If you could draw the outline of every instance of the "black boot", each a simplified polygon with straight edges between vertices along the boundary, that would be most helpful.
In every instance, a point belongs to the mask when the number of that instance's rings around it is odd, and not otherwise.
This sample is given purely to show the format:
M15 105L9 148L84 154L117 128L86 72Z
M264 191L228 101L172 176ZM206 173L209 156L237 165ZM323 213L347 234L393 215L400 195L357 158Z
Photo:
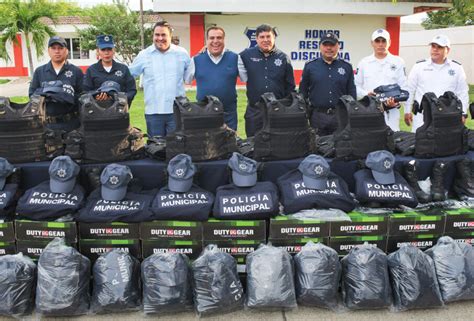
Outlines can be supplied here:
M442 201L446 200L446 195L444 185L444 178L447 171L448 165L446 162L437 160L434 165L432 169L431 182L431 193L433 201Z
M467 158L463 158L463 159L456 161L456 174L453 186L453 188L456 194L460 199L468 197L474 197L474 161Z
M420 187L418 183L418 181L417 164L415 160L411 160L411 161L404 164L404 176L406 180L411 187L414 191L417 198L420 203L426 203L431 201L431 196L423 191Z

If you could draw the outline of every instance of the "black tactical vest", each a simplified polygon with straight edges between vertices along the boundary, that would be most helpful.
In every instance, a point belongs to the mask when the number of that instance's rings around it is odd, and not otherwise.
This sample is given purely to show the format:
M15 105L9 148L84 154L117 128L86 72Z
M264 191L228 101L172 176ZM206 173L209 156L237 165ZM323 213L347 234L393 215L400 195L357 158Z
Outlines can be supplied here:
M80 132L82 135L82 159L91 162L109 162L125 160L133 157L138 151L143 149L143 136L130 126L127 96L123 93L114 94L112 100L101 102L95 100L92 93L80 96L80 109L81 125Z
M387 184L383 185L376 182L370 170L368 169L362 169L354 173L355 185L355 192L356 198L361 204L365 204L369 202L373 202L380 203L380 207L391 207L395 208L401 205L407 206L413 208L418 205L418 200L413 190L406 181L399 173L395 171L395 184Z
M194 161L198 161L227 158L229 157L231 153L237 150L235 132L224 125L224 109L222 104L215 96L206 96L204 100L200 102L191 102L185 97L179 97L175 99L174 106L174 114L176 125L176 130L166 136L166 158L169 160L178 154L182 153L190 155Z
M86 222L91 223L98 222L102 223L115 222L140 222L153 220L153 216L150 210L150 206L156 191L151 191L140 193L127 192L127 193L124 199L120 201L109 201L101 199L101 190L96 188L89 196L84 207L79 212L75 219L80 222Z
M334 134L336 158L348 160L365 158L369 152L380 150L388 150L394 153L394 148L393 133L389 126L386 125L383 112L379 108L377 101L372 97L366 96L362 99L358 101L348 95L340 97L336 106L336 113L338 124L338 128Z
M424 94L421 103L421 108L423 112L423 118L424 124L416 130L415 157L437 157L448 156L467 153L468 149L468 132L466 128L462 123L462 104L453 92L448 91L438 98L431 92Z
M45 114L45 110L44 97L33 95L28 103L24 104L11 103L8 97L0 97L0 155L13 163L17 163L44 160L46 153L44 132Z
M78 184L75 185L73 190L69 193L51 193L50 188L49 181L45 181L38 185L27 190L24 195L19 198L16 209L16 213L22 218L27 218L33 220L53 220L68 214L74 214L83 206L85 195L84 189Z
M266 219L277 215L279 211L279 203L277 187L271 182L258 182L255 186L247 187L239 187L232 184L221 186L217 188L213 212L213 217L221 219Z
M183 193L179 193L171 191L166 187L161 188L152 203L151 209L154 213L154 218L160 220L175 220L198 221L207 221L214 202L214 195L211 193L195 185L188 191Z
M348 213L355 208L355 203L350 194L347 184L342 178L331 172L328 177L327 188L324 190L319 190L307 188L304 184L301 172L297 168L285 174L278 178L277 183L280 193L280 201L283 205L285 214L292 214L305 209L330 209L328 208L340 209Z
M300 94L294 93L282 99L277 100L273 93L266 93L261 96L261 99L258 104L263 120L263 128L255 134L255 139L254 158L260 161L301 158L313 152L314 150L314 132L309 124L306 112L306 104L303 98Z

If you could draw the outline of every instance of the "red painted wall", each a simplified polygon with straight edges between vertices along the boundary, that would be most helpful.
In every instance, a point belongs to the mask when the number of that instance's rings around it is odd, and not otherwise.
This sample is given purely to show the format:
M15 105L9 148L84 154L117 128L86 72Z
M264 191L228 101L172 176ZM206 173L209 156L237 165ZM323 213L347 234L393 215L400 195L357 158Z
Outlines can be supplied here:
M391 45L389 49L390 53L397 55L399 54L400 40L400 17L387 17L386 20L386 30L389 32L391 40Z

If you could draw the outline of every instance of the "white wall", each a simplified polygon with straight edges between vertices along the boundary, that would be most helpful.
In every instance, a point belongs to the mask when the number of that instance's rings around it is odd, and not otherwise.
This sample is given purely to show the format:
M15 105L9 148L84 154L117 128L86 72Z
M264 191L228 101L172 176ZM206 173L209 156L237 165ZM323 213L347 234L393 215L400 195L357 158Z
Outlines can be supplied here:
M419 60L424 59L429 57L429 43L436 34L445 34L450 38L451 44L451 50L448 57L461 63L466 73L468 83L474 84L474 26L467 26L465 27L461 27L429 30L402 32L400 40L400 54L405 60L408 72L414 64Z

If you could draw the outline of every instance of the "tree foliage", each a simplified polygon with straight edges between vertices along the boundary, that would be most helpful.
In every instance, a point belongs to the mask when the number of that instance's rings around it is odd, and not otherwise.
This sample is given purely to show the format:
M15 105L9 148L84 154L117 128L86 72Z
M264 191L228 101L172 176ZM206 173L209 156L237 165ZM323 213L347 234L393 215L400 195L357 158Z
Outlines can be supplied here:
M109 5L103 4L95 6L89 10L89 21L90 27L78 31L81 38L81 46L83 49L92 50L96 48L96 36L103 34L111 34L114 38L116 52L120 55L125 63L130 64L141 49L140 37L139 14L135 12L130 11L125 3L121 1L115 0L113 5ZM145 46L151 45L151 30L145 28Z
M446 10L433 11L428 13L428 18L422 22L422 26L426 29L433 29L460 26L474 25L474 2L471 0L453 0L453 6Z

